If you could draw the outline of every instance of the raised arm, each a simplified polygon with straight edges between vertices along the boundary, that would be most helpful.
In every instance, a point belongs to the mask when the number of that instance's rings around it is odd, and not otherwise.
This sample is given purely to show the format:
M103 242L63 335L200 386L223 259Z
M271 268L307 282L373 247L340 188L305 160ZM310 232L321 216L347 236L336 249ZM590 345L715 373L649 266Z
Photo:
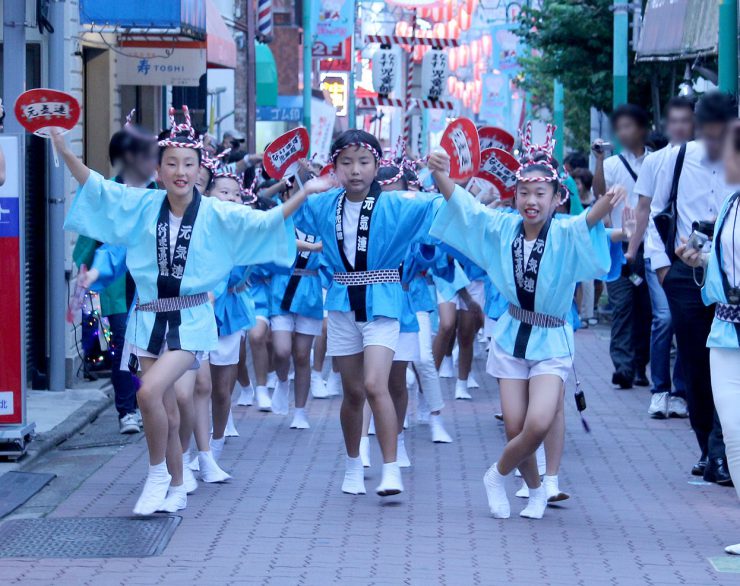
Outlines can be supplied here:
M587 214L586 219L589 228L591 228L608 215L617 206L621 203L626 200L627 192L625 188L619 185L615 185L606 193L594 203Z
M291 216L303 203L308 196L312 194L325 192L331 190L339 185L337 179L332 175L329 175L321 177L317 177L305 183L303 189L299 190L280 206L285 218Z
M52 142L57 151L61 156L75 179L80 185L84 185L87 181L90 175L90 169L70 150L66 140L61 133L53 130L51 137Z

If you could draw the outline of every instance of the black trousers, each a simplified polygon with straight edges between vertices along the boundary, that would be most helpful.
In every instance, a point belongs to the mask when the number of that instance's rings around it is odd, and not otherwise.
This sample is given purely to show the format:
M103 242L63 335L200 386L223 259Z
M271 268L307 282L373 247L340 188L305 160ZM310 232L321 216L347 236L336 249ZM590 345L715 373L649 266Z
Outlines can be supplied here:
M646 280L636 287L628 277L630 272L626 271L615 281L607 283L607 292L613 308L612 318L610 348L610 355L616 372L624 375L630 380L634 378L637 373L644 373L650 358L650 344L652 313L649 292Z
M679 260L672 265L663 282L670 309L679 352L683 358L681 366L687 389L687 400L690 416L690 421L703 455L707 455L711 458L726 457L721 426L715 409L712 394L709 351L706 345L714 315L714 306L706 306L703 302L700 288L694 281L693 269ZM701 280L702 270L697 268L697 279Z

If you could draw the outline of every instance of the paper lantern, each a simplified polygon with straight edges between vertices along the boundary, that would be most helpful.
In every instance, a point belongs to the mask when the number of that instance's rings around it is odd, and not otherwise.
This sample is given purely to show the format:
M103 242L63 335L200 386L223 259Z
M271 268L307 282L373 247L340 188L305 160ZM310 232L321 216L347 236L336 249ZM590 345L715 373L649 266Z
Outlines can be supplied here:
M448 21L447 26L447 34L448 38L453 39L459 39L460 31L458 21L453 18Z
M459 16L459 21L460 27L462 31L466 31L470 28L472 21L471 15L464 7L460 9Z
M470 61L470 53L468 45L463 45L458 48L459 53L458 58L459 64L463 67L467 67Z
M464 5L465 3L465 8L468 13L468 14L472 15L474 11L477 4L477 0L465 0Z
M446 27L444 23L440 22L439 22L434 25L433 30L434 34L434 38L439 38L437 39L445 38L446 32Z
M474 63L480 60L481 54L481 43L479 39L474 39L476 40L471 41L470 45L471 57Z
M458 60L457 51L452 47L448 52L448 66L451 71L456 71L458 66Z
M453 18L454 14L454 5L453 0L446 0L444 7L444 16L446 21L449 22Z
M489 33L481 37L481 44L483 53L486 57L490 57L492 53L492 37Z
M436 7L432 9L431 15L431 19L435 22L439 22L443 20L444 16L443 11L444 9L440 7Z
M457 79L456 84L456 97L460 100L463 96L465 85L463 81Z
M449 76L447 80L447 86L448 94L453 95L454 95L455 91L456 83L456 78L453 76Z

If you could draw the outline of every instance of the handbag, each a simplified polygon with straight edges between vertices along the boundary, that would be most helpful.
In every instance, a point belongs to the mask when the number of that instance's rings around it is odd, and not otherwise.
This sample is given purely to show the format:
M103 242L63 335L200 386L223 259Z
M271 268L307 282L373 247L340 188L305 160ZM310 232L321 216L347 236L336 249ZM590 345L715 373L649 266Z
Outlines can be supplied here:
M666 252L671 260L675 260L675 243L677 232L677 202L678 186L686 151L687 145L683 144L680 148L677 156L669 199L668 203L664 209L653 217L653 221L656 229L660 237L664 244Z

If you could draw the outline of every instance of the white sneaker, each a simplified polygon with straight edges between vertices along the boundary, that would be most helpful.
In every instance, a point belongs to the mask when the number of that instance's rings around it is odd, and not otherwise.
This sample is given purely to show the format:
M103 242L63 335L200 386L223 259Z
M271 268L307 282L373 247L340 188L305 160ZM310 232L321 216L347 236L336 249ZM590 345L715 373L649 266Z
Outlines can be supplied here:
M225 444L225 436L219 440L214 439L211 435L209 442L209 448L214 460L217 462L221 459L221 455ZM193 459L197 462L199 462L197 457ZM198 470L200 470L200 467L198 463Z
M342 386L341 375L337 372L331 371L327 380L326 384L327 392L329 397L342 395L343 391Z
M267 385L265 385L269 388L275 388L279 381L279 380L275 371L273 371L268 373L267 378Z
M165 500L171 479L171 475L167 471L166 465L163 461L161 464L154 466L149 465L149 471L141 494L135 505L133 512L136 515L150 515L161 509Z
M227 437L239 437L239 433L236 427L234 422L232 413L230 408L224 434L226 438Z
M412 465L405 447L405 441L404 434L402 433L398 435L397 444L397 463L400 468L408 468Z
M404 489L402 479L401 471L398 462L397 462L383 464L381 483L376 489L376 494L382 497L396 495L402 493Z
M290 428L295 429L310 429L310 425L305 412L305 408L295 408L293 419L290 425Z
M188 453L188 467L190 470L195 472L199 470L199 465L197 455L198 451L191 449Z
M529 496L529 489L525 481L523 479L522 481L522 485L519 490L514 494L518 498L528 498Z
M199 452L198 456L200 468L201 479L207 483L219 483L230 479L232 475L230 475L219 467L211 451L206 452Z
M376 435L375 423L374 422L374 417L371 415L368 432L368 435Z
M528 503L524 510L519 513L521 517L533 519L541 519L547 506L547 500L544 486L541 486L535 489L530 489Z
M545 489L546 497L548 503L554 503L566 500L570 498L569 494L561 491L559 488L558 477L545 475L542 482Z
M252 406L254 402L255 391L251 384L247 387L241 386L238 382L237 384L240 389L239 396L237 401L237 405L242 406Z
M729 554L734 555L740 555L740 544L736 544L725 547L724 551Z
M651 418L658 419L665 419L668 415L668 392L663 392L659 393L652 393L651 401L648 412Z
M685 418L689 417L689 413L687 404L685 400L681 397L675 396L670 396L668 399L668 416L676 418Z
M310 391L313 397L317 399L323 399L329 397L327 386L320 372L313 370L312 369L311 374Z
M467 382L467 388L470 389L476 389L480 387L479 383L476 380L471 372L468 377Z
M452 443L453 439L445 429L441 415L429 415L429 421L431 430L432 440L435 443Z
M408 429L409 427L409 422L408 413L407 413L404 418L403 425L403 429Z
M473 398L468 391L468 384L466 380L460 380L458 379L456 384L455 391L455 400L470 400Z
M135 413L128 413L119 419L119 432L125 435L130 434L139 433L141 430L138 418L136 417Z
M189 452L183 453L183 485L185 488L186 494L192 494L198 487L198 483L193 471L190 466L191 460L191 456Z
M362 436L360 442L360 458L364 468L371 468L370 451L370 440L368 436Z
M271 409L271 399L268 390L266 386L258 386L255 390L257 402L258 407L259 411L265 412L269 412Z
M273 413L281 415L287 415L289 411L290 393L290 383L287 379L286 381L278 381L272 396L271 408Z
M138 408L134 411L134 415L136 416L136 419L141 430L143 431L143 420L140 409Z
M345 472L342 488L342 492L355 495L366 494L366 491L364 483L364 472L362 462L360 458L354 458L346 457Z
M176 487L171 486L165 499L162 505L157 511L172 513L185 509L187 505L187 491L184 484Z
M453 360L452 356L445 356L442 361L440 366L439 373L440 378L455 378L456 376Z

